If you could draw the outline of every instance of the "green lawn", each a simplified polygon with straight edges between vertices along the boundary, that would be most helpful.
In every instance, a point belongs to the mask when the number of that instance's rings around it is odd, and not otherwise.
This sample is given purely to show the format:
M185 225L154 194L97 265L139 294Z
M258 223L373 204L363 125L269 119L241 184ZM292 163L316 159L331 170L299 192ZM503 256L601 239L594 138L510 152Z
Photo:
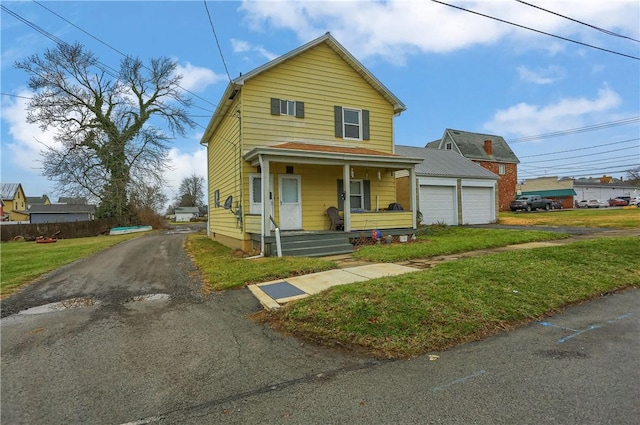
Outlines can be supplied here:
M33 242L5 242L0 245L1 260L0 265L0 296L4 297L12 293L23 285L43 274L79 259L86 257L123 241L144 235L141 233L122 235L102 236L72 239L60 239L56 243L40 244Z
M631 228L640 228L640 208L636 207L625 207L622 209L580 209L564 210L548 212L501 212L499 215L499 223L507 225L523 225L566 226L616 228L620 229Z
M569 304L581 302L621 288L640 286L640 237L591 239L557 247L530 249L465 259L441 264L431 269L399 276L334 287L322 293L288 305L266 317L275 328L324 345L346 347L382 358L406 358L437 350L442 350L460 343L485 337L558 311Z
M206 291L217 291L241 287L247 284L256 283L332 269L338 267L335 262L320 258L296 257L273 257L249 259L234 255L233 250L218 243L201 234L189 234L187 238L186 249L200 270L203 278Z
M354 257L370 261L381 262L392 262L443 255L453 254L468 251L491 248L523 243L544 241L567 238L569 235L559 233L545 232L533 230L525 230L480 229L472 228L440 226L432 226L419 229L416 242L401 244L367 246L359 249L354 255Z

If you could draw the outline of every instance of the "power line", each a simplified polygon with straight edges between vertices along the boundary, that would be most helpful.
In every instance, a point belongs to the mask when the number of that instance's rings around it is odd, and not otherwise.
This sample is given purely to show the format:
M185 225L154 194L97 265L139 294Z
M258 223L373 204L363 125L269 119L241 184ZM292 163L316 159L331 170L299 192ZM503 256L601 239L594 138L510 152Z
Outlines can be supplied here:
M227 75L230 83L232 82L223 54L215 29L208 7L206 0L203 0L204 4L208 17L211 28L217 45L218 49L220 55Z
M636 116L619 120L582 127L535 135L516 138L509 141L510 144L519 143L535 140L555 137L575 134L618 126L632 124L640 121L640 116Z
M640 140L636 138L637 139L630 139L622 141L603 144L586 147L582 147L574 149L567 150L547 153L532 155L524 156L520 156L519 159L526 158L531 158L536 157L553 155L563 153L578 151L589 149L594 149L594 148L607 146L619 144L626 143L633 141Z
M579 158L586 157L593 157L594 155L598 155L607 153L618 152L631 149L632 147L630 149L629 147L625 148L615 149L611 150L594 153L591 153L587 154L561 158L553 159L547 159L535 161L530 161L526 164L530 164L543 162L548 163L548 162L563 161L563 160ZM638 140L640 139L636 139L634 140Z
M626 39L637 42L640 42L639 40L626 36L607 30L601 28L581 21L561 14L541 7L521 0L514 0L518 2L526 5L543 11L563 18L586 26L609 35Z
M48 8L36 0L33 0L33 2L61 19L74 27L97 41L102 44L126 58L129 58L130 56L90 33L62 16L54 11ZM178 85L182 90L215 107L217 107L217 105L204 98L193 92L179 85ZM214 112L200 107L198 108L205 110L209 112ZM148 70L149 68L143 64L143 67Z
M461 7L450 4L437 0L430 0L433 2L437 3L487 18L518 27L524 29L567 41L602 51L621 56L640 61L640 57L630 55L603 48L578 41L546 32L498 18Z

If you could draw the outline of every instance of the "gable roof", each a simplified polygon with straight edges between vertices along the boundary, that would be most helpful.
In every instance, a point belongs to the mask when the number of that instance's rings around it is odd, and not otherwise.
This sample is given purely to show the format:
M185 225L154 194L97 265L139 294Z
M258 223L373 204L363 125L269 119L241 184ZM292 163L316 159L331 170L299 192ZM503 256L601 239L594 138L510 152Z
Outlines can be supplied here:
M33 197L27 196L26 199L27 203L32 205L37 204L44 204L47 202L51 202L46 194L39 197Z
M460 130L450 129L446 129L442 138L426 145L427 148L445 149L446 140L449 139L455 144L454 150L457 150L460 154L469 159L495 162L518 163L520 162L503 137L496 135L468 132ZM484 148L484 141L489 139L492 143L492 155L487 154Z
M419 176L446 177L453 177L474 178L499 180L498 176L470 160L451 150L432 149L419 147L401 146L396 145L395 150L398 154L423 158L423 162L415 166L415 173Z
M17 191L21 188L21 184L19 183L1 183L0 186L0 194L2 199L13 200L15 197Z
M201 144L206 144L210 134L215 130L220 123L222 119L227 113L237 94L241 89L245 82L279 65L284 62L301 54L323 43L327 45L336 53L393 106L394 113L398 114L407 109L405 105L369 71L349 52L328 32L317 38L242 75L230 81L205 131L201 140Z

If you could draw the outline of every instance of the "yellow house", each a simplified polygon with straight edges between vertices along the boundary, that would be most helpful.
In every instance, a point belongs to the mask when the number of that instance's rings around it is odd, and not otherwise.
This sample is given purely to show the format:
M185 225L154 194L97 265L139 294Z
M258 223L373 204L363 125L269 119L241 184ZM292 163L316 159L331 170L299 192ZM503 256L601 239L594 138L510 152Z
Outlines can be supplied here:
M272 256L276 251L285 255L321 255L350 251L354 246L348 241L370 236L378 229L381 236L412 234L416 226L415 186L409 188L409 203L398 210L394 173L400 170L408 171L411 183L415 181L414 166L423 160L394 154L393 118L406 109L405 105L328 33L231 81L227 87L200 142L207 147L209 211L208 233L212 238L230 247ZM335 226L327 212L330 207L338 207L342 222L340 227ZM314 252L301 250L305 246L317 248ZM342 242L330 241L331 235L341 238ZM282 248L276 239L280 235Z
M27 206L25 193L20 183L2 183L0 186L1 197L3 202L2 210L3 220L12 221L29 221L29 214L26 213Z

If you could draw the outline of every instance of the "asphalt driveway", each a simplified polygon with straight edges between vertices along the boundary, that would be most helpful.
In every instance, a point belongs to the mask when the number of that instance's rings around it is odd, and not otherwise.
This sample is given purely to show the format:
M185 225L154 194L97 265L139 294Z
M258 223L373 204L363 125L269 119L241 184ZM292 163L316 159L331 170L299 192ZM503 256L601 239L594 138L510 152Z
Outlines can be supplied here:
M308 345L253 322L246 316L262 308L246 288L203 297L196 272L183 251L184 233L165 232L145 235L63 268L2 302L1 345L1 423L8 424L238 423L353 424L389 423L480 424L635 424L639 416L640 290L631 290L569 309L565 314L483 341L408 361L383 361Z

